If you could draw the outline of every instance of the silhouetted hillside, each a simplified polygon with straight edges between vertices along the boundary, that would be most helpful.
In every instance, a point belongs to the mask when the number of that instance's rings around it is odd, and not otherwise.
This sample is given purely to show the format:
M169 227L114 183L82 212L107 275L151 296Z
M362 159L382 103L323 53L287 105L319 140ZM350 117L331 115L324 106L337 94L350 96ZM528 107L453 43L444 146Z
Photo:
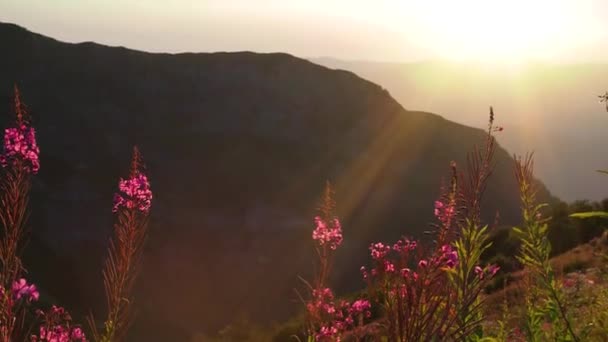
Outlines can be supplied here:
M498 121L505 126L505 131L497 140L511 152L522 154L534 149L537 175L556 195L565 200L590 199L599 200L608 196L608 185L603 177L593 170L606 168L608 161L603 157L605 148L608 144L608 135L605 131L607 118L604 106L598 103L598 96L605 91L608 78L608 64L567 64L533 63L511 66L488 66L472 63L427 62L415 63L384 63L349 61L322 58L311 61L327 66L351 71L388 89L397 101L411 108L420 108L438 113L448 119L476 127L485 127L484 117L478 115L479 107L492 103L497 112L502 114Z
M0 41L4 47L0 59L0 102L8 106L13 82L17 82L32 113L41 149L42 167L33 187L32 225L37 241L43 241L63 262L53 275L37 281L73 310L85 311L103 302L100 271L103 250L112 225L111 200L119 177L126 173L132 144L137 143L144 154L154 193L150 232L143 273L137 294L140 311L134 332L134 341L180 341L197 331L215 331L241 313L261 322L283 319L300 308L292 289L300 284L296 277L310 273L312 252L311 233L317 199L327 178L336 184L338 211L343 221L345 241L337 256L336 283L343 292L363 286L358 270L365 259L369 242L407 235L420 236L433 219L433 205L451 159L464 166L465 153L482 141L485 132L445 120L434 114L404 110L384 89L349 72L334 71L286 54L225 53L203 54L153 54L89 43L67 44L29 32L15 25L0 24ZM519 205L510 155L500 148L496 153L497 168L487 190L485 217L491 221L499 209L502 224L519 222ZM42 268L30 257L32 274ZM486 117L488 106L478 108L479 116ZM62 292L57 286L67 284Z

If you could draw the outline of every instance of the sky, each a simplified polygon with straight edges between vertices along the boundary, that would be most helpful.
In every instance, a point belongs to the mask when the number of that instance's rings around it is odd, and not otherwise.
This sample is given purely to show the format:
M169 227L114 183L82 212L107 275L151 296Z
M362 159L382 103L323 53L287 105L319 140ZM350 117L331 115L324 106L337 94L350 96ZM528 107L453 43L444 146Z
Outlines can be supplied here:
M334 57L340 59L403 62L437 59L479 61L491 63L514 62L530 60L560 62L604 61L608 56L608 19L608 0L602 0L366 0L93 0L0 0L0 21L14 23L63 41L74 42L90 41L154 52L205 52L228 51L285 52L302 57Z

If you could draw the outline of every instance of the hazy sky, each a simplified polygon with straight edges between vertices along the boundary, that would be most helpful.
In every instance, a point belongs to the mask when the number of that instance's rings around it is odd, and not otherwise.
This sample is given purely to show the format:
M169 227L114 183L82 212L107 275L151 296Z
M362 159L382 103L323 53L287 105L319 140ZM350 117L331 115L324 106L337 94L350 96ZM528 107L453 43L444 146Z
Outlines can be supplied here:
M525 59L541 59L555 61L605 61L608 56L608 0L367 0L125 0L0 0L0 21L16 23L36 32L69 42L93 41L151 51L176 52L191 51L196 52L229 51L287 52L303 57L329 56L345 59L391 61L408 61L426 59L444 59L498 61L517 61Z

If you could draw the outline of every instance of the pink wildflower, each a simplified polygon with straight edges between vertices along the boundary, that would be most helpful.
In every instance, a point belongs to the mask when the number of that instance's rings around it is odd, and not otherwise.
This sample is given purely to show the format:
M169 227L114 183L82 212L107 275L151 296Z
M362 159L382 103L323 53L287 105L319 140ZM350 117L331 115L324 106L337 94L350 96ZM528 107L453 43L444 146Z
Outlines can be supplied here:
M380 242L374 244L371 244L370 248L371 254L371 255L374 260L378 260L382 259L391 251L391 247L387 246Z
M416 241L411 241L408 239L399 239L396 244L393 245L393 250L397 252L407 252L416 249L417 245Z
M316 227L312 234L312 238L318 241L319 245L323 246L327 244L331 250L336 250L338 246L342 243L343 239L341 225L337 218L333 219L329 224L320 217L318 215L315 219Z
M435 201L435 205L434 214L436 217L439 217L441 213L441 209L445 206L444 205L441 201Z
M150 189L150 184L147 178L143 173L137 172L136 175L129 179L120 179L119 184L119 191L114 196L114 203L113 212L117 212L122 207L129 209L135 209L140 211L146 213L150 210L152 197L152 193Z
M22 278L17 281L13 282L12 289L12 294L14 299L17 300L24 298L29 301L37 301L39 298L39 293L37 290L35 285L33 284L28 285L26 279Z
M336 312L336 310L333 302L334 296L330 288L324 288L319 290L315 289L312 293L313 300L307 304L307 308L310 314L314 316L318 316L322 314L332 314Z
M39 156L40 150L36 142L35 132L34 128L26 126L23 122L16 127L13 127L5 129L4 138L4 150L0 157L0 164L4 167L10 164L15 165L21 162L26 172L29 172L35 174L39 171L40 165Z
M371 305L369 301L367 300L359 299L352 304L350 309L352 313L363 313L371 309Z
M338 334L338 330L336 327L330 326L324 326L323 325L317 334L316 339L320 341L329 340L333 340L334 336Z
M445 263L445 267L451 268L455 267L458 262L458 253L454 250L453 249L451 245L445 245L441 247L441 253L440 258L441 262Z
M84 333L81 328L77 327L72 329L71 336L72 341L79 341L86 342L86 338Z
M47 314L40 310L37 310L37 316L45 317L44 320L44 324L40 327L38 336L34 335L31 336L31 342L85 342L87 341L83 330L79 327L70 327L71 318L68 312L64 308L55 306L53 305Z
M445 226L449 226L452 220L456 213L455 207L455 203L445 203L441 201L437 200L435 203L434 214L439 221Z

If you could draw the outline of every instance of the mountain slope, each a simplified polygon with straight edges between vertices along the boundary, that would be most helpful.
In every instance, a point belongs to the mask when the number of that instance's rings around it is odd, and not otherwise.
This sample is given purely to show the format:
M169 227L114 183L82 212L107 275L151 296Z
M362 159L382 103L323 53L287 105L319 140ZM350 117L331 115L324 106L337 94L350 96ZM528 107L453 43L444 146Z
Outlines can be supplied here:
M141 309L132 340L161 341L186 339L196 331L214 331L242 313L262 322L283 318L299 308L292 289L300 285L296 276L309 274L313 255L310 238L317 199L327 178L336 184L338 211L344 225L345 243L338 254L335 282L343 292L362 286L357 270L365 260L370 241L397 238L404 234L419 237L432 220L432 205L451 159L463 166L466 151L483 140L484 132L445 120L437 115L405 110L380 87L349 72L331 70L285 54L224 53L204 54L153 54L89 43L75 44L62 43L9 24L0 24L0 40L7 49L0 57L0 103L9 103L13 81L19 84L34 117L42 153L42 167L33 190L32 221L33 233L59 254L73 261L80 279L70 279L60 267L53 279L39 279L42 286L57 288L58 280L82 294L60 298L75 311L103 304L99 269L112 220L111 201L118 177L126 172L131 145L137 143L143 151L155 195L144 267L137 298ZM497 169L487 190L486 220L492 220L499 209L502 224L519 222L518 197L509 154L501 148L496 153ZM544 189L541 198L550 198Z
M491 102L499 115L499 123L505 127L505 133L498 137L499 142L510 151L521 154L535 150L537 175L562 199L570 201L581 199L599 200L608 196L608 185L602 176L593 171L606 168L605 148L608 144L606 129L608 121L604 106L597 103L597 95L604 93L608 76L608 64L563 64L533 63L510 67L489 67L478 64L435 62L409 63L384 63L349 61L321 58L312 61L329 67L352 71L387 88L395 99L411 108L423 108L443 115L448 119L477 127L484 127L484 120L477 112Z

